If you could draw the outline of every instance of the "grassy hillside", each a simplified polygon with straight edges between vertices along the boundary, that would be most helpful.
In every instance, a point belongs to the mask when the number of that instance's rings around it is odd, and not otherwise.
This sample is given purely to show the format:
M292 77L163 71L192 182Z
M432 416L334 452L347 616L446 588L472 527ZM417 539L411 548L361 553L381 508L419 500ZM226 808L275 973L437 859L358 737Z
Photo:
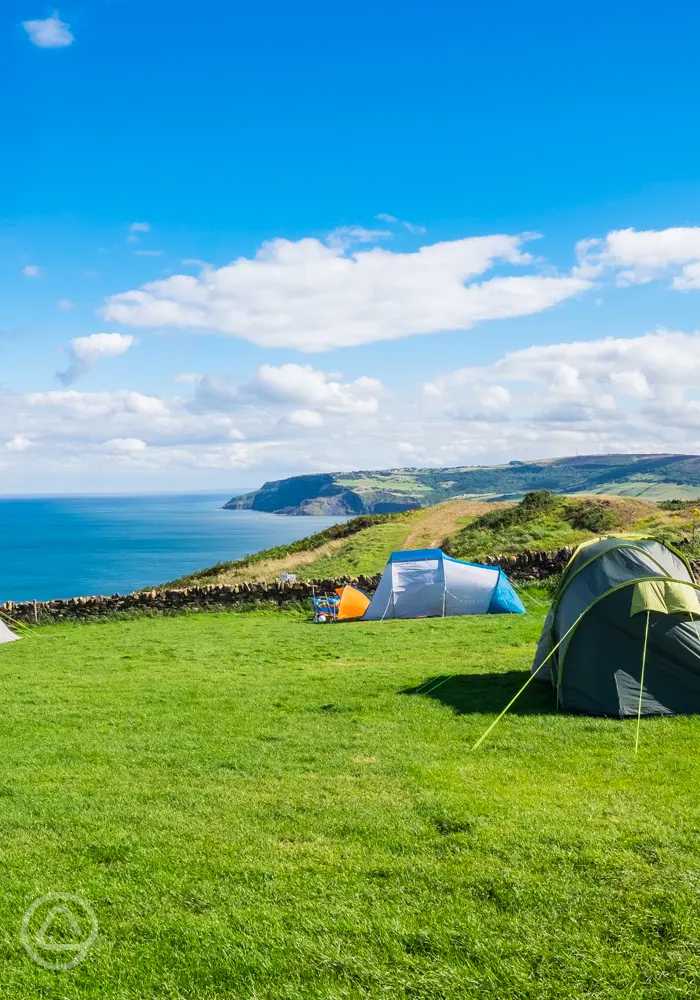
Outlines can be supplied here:
M599 534L630 532L653 535L676 544L686 539L700 543L700 506L689 503L659 505L635 499L603 496L568 497L538 492L517 503L458 500L399 514L358 518L287 546L267 550L241 561L221 564L171 584L177 586L276 579L282 572L292 572L304 580L376 574L381 571L391 550L439 546L458 558L473 560L496 554L515 554L525 549L552 550L572 545ZM700 544L688 551L700 555Z
M247 508L282 513L313 514L351 514L396 511L434 504L458 496L520 496L526 492L544 489L560 493L593 492L666 499L678 496L690 499L700 497L700 456L631 454L624 455L580 456L536 462L513 462L499 466L422 469L417 468L299 476L266 483L258 490L231 500L226 506L235 509Z
M316 627L294 613L212 614L38 629L32 638L0 648L3 859L3 998L225 1000L569 1000L573 997L650 1000L699 995L697 875L699 867L700 718L643 719L640 755L633 756L634 724L553 714L547 690L532 690L475 754L469 748L525 677L542 617L538 605L528 615ZM100 932L84 963L67 973L48 972L29 961L18 938L23 914L34 899L53 890L77 894L92 906Z
M400 515L364 515L337 524L314 534L293 542L259 551L236 561L223 562L172 582L167 586L185 586L246 580L271 579L292 567L303 567L307 561L319 559L322 553L343 551L354 544L354 536L359 535L366 540L365 548L371 548L370 540L376 536L380 538L403 537L405 531Z
M396 549L440 546L445 537L457 530L478 514L493 509L494 505L475 501L454 501L432 507L398 514L362 516L286 546L265 550L245 559L221 564L172 582L170 586L233 584L246 581L276 579L282 572L293 572L301 579L309 580L327 577L372 575L381 571L390 552Z
M700 505L668 509L644 501L611 497L590 496L581 499L543 492L528 494L519 504L488 512L473 520L445 540L445 549L458 558L477 559L481 556L506 553L515 554L524 550L555 550L560 547L573 546L591 537L615 533L633 533L650 535L675 544L693 540L695 526L693 510L700 511Z

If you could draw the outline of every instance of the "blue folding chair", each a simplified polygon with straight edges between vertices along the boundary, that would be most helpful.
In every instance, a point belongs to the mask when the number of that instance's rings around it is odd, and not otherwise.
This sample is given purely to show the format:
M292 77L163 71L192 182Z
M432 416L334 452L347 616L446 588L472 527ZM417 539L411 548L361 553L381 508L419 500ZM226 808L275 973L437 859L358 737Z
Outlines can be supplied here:
M340 599L338 595L315 595L311 598L314 617L314 622L321 623L336 621Z

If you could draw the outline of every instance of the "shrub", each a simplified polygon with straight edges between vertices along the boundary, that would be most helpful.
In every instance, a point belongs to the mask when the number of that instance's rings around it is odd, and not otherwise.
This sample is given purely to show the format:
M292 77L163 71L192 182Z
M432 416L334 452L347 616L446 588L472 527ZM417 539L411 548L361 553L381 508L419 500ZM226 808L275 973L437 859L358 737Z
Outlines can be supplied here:
M585 530L597 534L604 534L617 526L618 520L614 511L610 506L602 502L586 502L578 503L571 507L566 518L571 526L579 530Z
M539 516L553 512L563 506L564 502L562 498L546 490L527 493L519 503L512 507L493 511L483 515L473 521L471 527L495 530L526 524Z

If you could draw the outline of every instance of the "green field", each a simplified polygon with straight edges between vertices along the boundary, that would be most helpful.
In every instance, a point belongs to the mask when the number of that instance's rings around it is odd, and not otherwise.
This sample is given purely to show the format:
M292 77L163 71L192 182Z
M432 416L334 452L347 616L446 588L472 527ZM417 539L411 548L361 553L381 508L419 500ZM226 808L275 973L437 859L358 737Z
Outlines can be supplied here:
M291 1000L357 998L536 1000L584 998L690 998L700 993L699 718L644 719L640 754L634 757L634 724L552 714L550 693L535 685L477 753L469 748L524 678L542 620L542 592L531 592L529 615L316 626L301 612L198 615L44 627L0 652L3 698L1 799L3 876L1 900L3 1000L38 998ZM22 915L35 898L54 891L76 894L90 903L100 933L84 962L68 972L47 971L31 963L20 942ZM449 676L433 693L418 686Z
M625 482L610 482L603 487L597 492L615 493L621 496L629 496L651 501L662 501L671 499L692 500L700 499L700 486L695 485L658 482L651 477L631 477Z

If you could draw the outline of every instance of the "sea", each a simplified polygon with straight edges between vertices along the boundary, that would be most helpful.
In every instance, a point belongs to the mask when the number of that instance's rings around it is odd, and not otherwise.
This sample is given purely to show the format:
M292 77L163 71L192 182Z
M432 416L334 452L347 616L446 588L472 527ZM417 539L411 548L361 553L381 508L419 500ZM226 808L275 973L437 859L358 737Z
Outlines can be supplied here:
M165 582L222 561L234 560L254 552L293 541L321 530L346 518L313 516L291 516L221 509L232 493L95 496L0 498L0 602L115 594Z

